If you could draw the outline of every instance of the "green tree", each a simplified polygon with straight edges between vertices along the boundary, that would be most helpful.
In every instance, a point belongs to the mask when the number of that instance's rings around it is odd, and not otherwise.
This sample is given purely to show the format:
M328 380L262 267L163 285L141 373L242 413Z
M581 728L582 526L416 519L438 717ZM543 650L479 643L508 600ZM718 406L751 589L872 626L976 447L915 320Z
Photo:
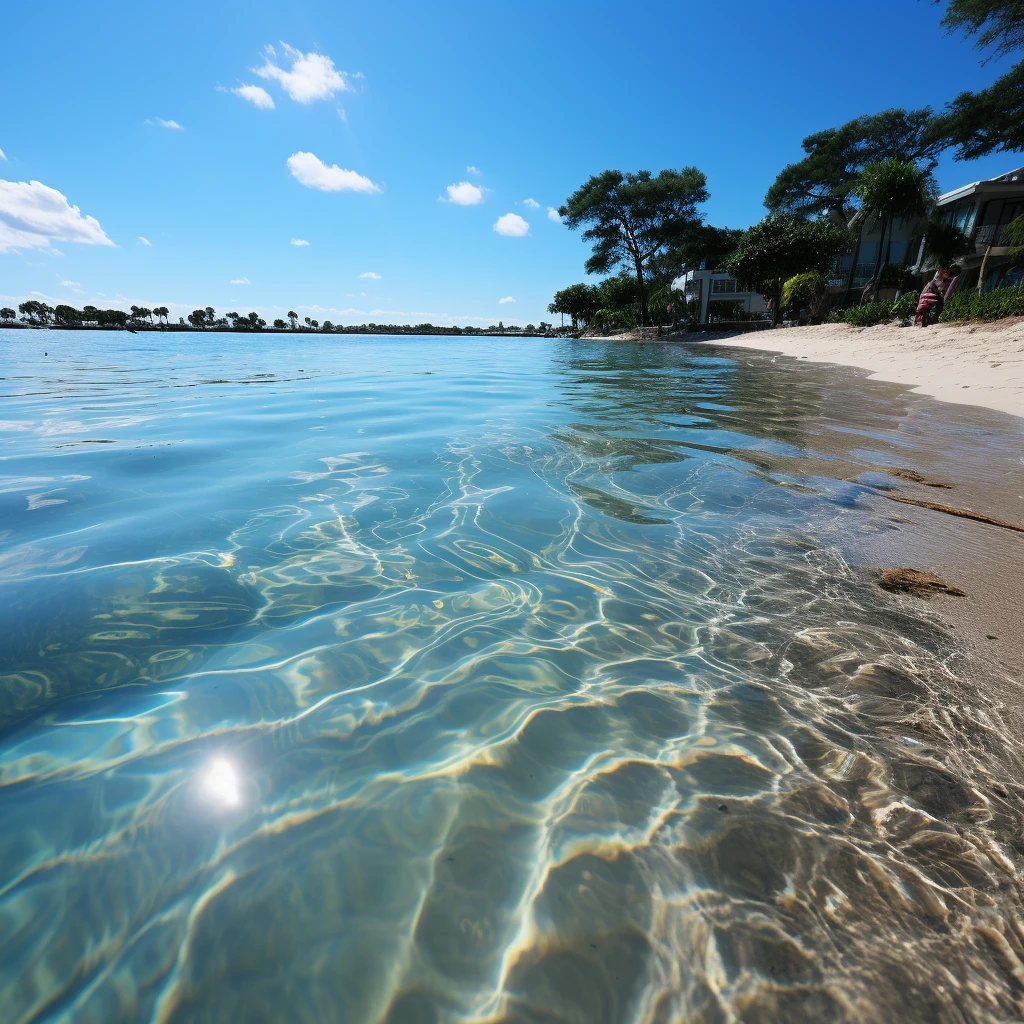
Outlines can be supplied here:
M101 327L108 326L124 329L126 326L129 318L128 314L121 310L107 309L109 310L99 310L97 316L97 321Z
M293 311L289 311L287 314L287 317L290 322L290 324L293 329L297 326L297 313Z
M572 231L584 226L583 239L593 243L591 256L584 265L587 273L607 273L619 265L631 269L636 277L642 323L647 323L647 301L644 274L648 261L672 247L681 244L692 227L701 221L697 207L708 199L705 175L696 168L688 167L678 171L670 169L653 176L650 171L624 173L617 170L608 170L592 177L572 195L558 211L564 222Z
M287 326L285 320L278 318L273 321L274 328L279 330L283 329Z
M945 145L955 147L957 159L967 160L1002 151L1009 152L1024 150L1024 61L1020 61L1006 74L996 80L989 88L976 93L964 91L954 99L936 121L933 131L935 139ZM975 38L976 47L991 50L991 56L1004 57L1024 49L1024 3L1020 0L950 0L943 22L951 31L958 31Z
M891 109L872 115L861 116L839 127L812 134L802 141L805 158L784 168L767 193L765 203L769 210L812 217L828 216L837 223L848 223L856 210L855 188L862 169L869 164L891 159L918 164L934 169L937 157L944 145L932 133L933 113L929 107L918 110Z
M18 311L23 317L27 317L29 322L35 325L48 323L54 312L53 308L38 300L29 300L18 305Z
M83 312L69 305L59 304L54 308L54 318L56 322L64 325L75 324L80 324L83 319Z
M934 206L938 191L930 170L918 167L912 162L890 159L864 167L856 186L856 192L863 205L850 223L865 223L869 217L881 226L881 234L873 279L873 294L877 292L881 269L887 263L893 227L896 220L909 221L922 219Z
M188 314L187 319L192 326L197 329L203 329L207 326L206 312L202 309L195 309L192 313Z
M743 234L743 230L697 223L688 230L681 241L653 259L652 263L655 275L667 282L678 276L680 269L700 269L702 264L708 269L712 269L735 250Z
M169 310L167 306L154 307L153 314L166 323L169 315Z
M16 311L12 308L8 307L0 308L0 320L7 322L13 321L16 316Z
M556 292L553 301L547 308L548 313L566 315L570 317L574 331L578 330L581 323L587 324L600 305L600 290L595 286L578 283Z
M760 293L772 303L773 322L777 325L781 320L783 283L796 275L811 271L826 273L836 259L848 249L851 238L846 230L825 220L807 221L791 214L771 214L744 234L736 250L723 265L742 285Z

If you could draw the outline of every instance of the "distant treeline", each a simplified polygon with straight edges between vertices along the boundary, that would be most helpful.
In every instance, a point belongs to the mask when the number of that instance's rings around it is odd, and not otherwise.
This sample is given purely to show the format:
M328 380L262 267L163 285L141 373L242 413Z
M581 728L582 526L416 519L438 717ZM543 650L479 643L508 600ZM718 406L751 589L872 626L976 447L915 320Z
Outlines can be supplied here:
M265 331L314 333L405 335L447 335L544 334L556 333L550 323L528 324L525 328L507 327L501 322L486 328L449 326L439 326L428 323L413 325L372 323L355 326L336 325L327 319L322 323L309 317L300 319L294 311L288 311L287 319L275 319L270 325L254 311L245 315L234 312L218 318L213 306L195 310L176 324L170 324L168 308L164 306L152 308L131 306L130 312L114 309L102 310L89 304L81 309L62 304L52 307L40 301L31 300L20 304L17 311L8 307L0 309L0 322L20 324L33 327L125 329L135 331L232 331L250 333Z

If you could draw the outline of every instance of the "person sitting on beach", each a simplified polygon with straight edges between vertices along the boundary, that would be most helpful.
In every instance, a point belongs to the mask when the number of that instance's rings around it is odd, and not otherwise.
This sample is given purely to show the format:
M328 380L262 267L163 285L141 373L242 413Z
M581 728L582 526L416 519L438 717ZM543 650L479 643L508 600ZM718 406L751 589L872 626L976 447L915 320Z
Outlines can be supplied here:
M940 266L933 277L921 292L915 316L915 325L928 326L929 322L937 322L945 303L951 292L956 280L955 268L948 269Z

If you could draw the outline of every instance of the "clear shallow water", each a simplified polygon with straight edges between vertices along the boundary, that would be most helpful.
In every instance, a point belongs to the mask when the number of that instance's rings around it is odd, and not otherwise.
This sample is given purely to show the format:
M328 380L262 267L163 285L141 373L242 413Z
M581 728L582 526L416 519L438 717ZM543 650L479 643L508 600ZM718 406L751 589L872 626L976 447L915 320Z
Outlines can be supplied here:
M523 341L255 338L0 331L0 1019L4 1021L527 1021L1012 1020L1021 1014L1021 747L951 631L924 605L895 601L843 556L851 538L907 528L874 488L926 447L989 452L997 464L1021 437L935 418L936 407L843 372L666 348Z

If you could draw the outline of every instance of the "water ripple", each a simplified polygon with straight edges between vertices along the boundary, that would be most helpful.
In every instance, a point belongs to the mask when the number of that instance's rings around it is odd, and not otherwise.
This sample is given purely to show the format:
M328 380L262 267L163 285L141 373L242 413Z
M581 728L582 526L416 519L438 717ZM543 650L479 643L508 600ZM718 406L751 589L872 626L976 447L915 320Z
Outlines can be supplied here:
M1009 421L945 422L926 401L831 371L652 347L511 343L486 354L452 341L341 343L332 351L210 336L185 356L121 345L113 335L52 335L56 359L40 367L15 331L0 335L12 371L2 386L5 533L0 538L0 814L0 1018L12 1021L311 1021L460 1022L1012 1020L1024 1013L1023 752L992 675L929 605L883 593L856 559L857 538L898 532L908 546L923 534L874 504L874 475L955 446L977 460L975 474L1006 474L1021 433ZM24 501L59 483L63 505ZM115 423L117 444L81 443L104 434Z

